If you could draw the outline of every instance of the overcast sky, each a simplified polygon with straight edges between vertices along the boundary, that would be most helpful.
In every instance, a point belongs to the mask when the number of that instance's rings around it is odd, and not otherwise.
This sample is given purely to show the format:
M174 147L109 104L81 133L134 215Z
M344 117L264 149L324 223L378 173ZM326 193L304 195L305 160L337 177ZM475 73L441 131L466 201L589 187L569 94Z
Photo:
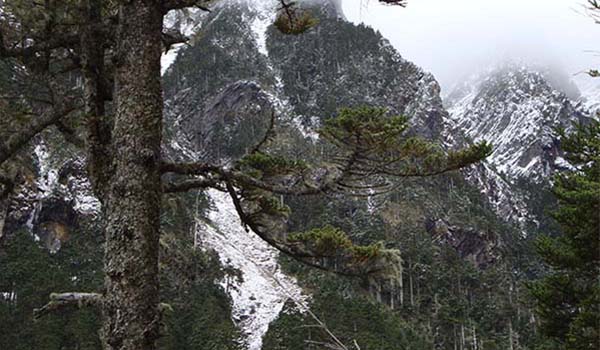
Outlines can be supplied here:
M401 55L434 74L446 91L454 83L475 68L480 69L496 61L508 59L515 61L523 60L540 64L550 64L562 66L568 74L574 74L582 70L600 66L600 24L596 24L583 13L585 0L408 0L408 8L403 8L380 5L377 0L343 0L343 8L348 21L363 22L379 30L397 48Z

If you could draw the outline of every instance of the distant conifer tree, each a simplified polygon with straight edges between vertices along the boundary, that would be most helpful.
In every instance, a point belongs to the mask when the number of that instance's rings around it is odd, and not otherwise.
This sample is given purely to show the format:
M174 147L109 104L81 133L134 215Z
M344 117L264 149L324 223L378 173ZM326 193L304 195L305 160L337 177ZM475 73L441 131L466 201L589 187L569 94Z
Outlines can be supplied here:
M564 130L560 130L561 141L567 160L578 169L560 174L556 177L553 191L558 200L559 207L552 215L562 228L562 234L557 237L544 237L538 241L538 252L550 269L549 275L535 282L530 288L537 302L544 334L554 339L567 349L600 349L600 153L600 122L594 120L589 126L578 125L574 133L566 136Z

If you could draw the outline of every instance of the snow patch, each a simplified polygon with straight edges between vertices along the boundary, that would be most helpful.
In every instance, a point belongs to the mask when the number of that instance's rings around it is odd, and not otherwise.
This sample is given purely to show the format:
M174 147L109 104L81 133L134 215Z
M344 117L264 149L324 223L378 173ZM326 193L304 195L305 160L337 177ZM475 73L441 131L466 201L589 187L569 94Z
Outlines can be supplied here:
M222 264L240 270L243 276L242 281L233 282L236 288L231 288L231 281L220 282L230 294L233 301L232 317L243 333L243 341L247 346L249 350L260 350L262 346L262 339L268 330L269 324L277 318L285 303L289 299L300 301L303 306L307 297L297 283L295 279L284 274L281 270L277 260L280 253L252 232L247 232L242 226L235 208L228 194L211 189L207 193L214 206L207 216L210 222L200 225L196 233L201 246L206 249L212 249L216 251ZM304 307L299 307L302 312Z
M38 161L40 178L38 178L37 183L38 188L41 190L41 197L44 198L48 196L56 186L58 179L58 171L52 168L50 164L50 154L44 142L40 142L34 149L34 153L36 156Z
M267 37L266 33L268 28L273 22L275 18L277 6L277 2L270 0L264 0L262 1L250 1L249 6L256 12L254 20L251 23L252 32L257 44L258 51L265 56L268 56L268 52L266 44Z
M586 75L580 77L575 81L577 84L581 92L581 96L580 101L586 109L593 113L596 112L600 112L600 79L590 77Z
M173 11L169 12L165 17L163 21L163 26L164 28L178 31L187 37L190 38L196 33L202 24L202 20L206 12L196 8L189 8L189 9ZM175 44L166 52L161 55L161 75L163 75L174 62L181 49L186 44Z
M73 176L69 176L68 183L72 189L70 192L74 193L73 197L74 205L74 210L84 215L96 215L100 213L101 207L101 202L93 194L92 185L87 177L82 178Z

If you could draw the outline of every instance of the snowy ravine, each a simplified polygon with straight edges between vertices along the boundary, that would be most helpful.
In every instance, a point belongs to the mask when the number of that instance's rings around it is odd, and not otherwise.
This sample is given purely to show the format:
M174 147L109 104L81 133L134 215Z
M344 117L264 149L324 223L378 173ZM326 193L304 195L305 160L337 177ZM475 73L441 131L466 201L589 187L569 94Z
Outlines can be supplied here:
M276 319L288 299L299 301L303 304L307 297L303 293L295 279L288 276L282 272L277 260L279 253L252 232L247 232L242 226L234 206L228 194L213 190L209 190L207 194L213 204L208 216L210 222L199 225L196 232L199 244L205 249L212 249L216 251L222 264L240 270L242 274L242 282L234 281L227 288L225 280L221 282L233 300L232 317L243 333L243 341L249 350L259 350L262 346L262 339L268 329L270 323Z

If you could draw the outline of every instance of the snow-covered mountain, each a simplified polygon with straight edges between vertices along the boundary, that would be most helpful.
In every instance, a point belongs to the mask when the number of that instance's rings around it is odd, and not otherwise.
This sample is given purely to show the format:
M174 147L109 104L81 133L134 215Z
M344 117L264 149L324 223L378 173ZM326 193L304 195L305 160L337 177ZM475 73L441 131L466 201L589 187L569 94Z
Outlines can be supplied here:
M494 150L491 156L479 166L468 171L468 179L479 187L500 217L518 224L524 231L526 226L537 229L543 213L535 202L541 192L547 189L552 175L557 171L569 169L570 165L561 157L560 141L556 135L556 127L570 129L575 122L586 122L592 115L594 104L594 84L582 93L578 92L573 82L555 70L526 66L522 64L508 63L478 74L457 86L444 99L451 117L447 121L449 135L462 134L474 141L485 140L492 143Z
M493 144L494 151L488 161L501 174L513 180L523 178L539 183L545 179L556 169L562 168L566 165L560 155L559 142L554 135L554 129L558 127L570 127L571 123L585 118L584 112L563 93L552 87L540 72L532 71L526 67L512 65L500 68L483 77L472 79L448 96L447 103L451 118L450 122L455 130L462 132L475 141L486 140Z
M586 108L592 113L596 113L600 111L600 78L594 78L586 75L578 77L577 81L581 95L580 100Z
M193 46L182 50L165 75L166 116L171 137L169 144L173 154L178 150L213 149L209 154L228 160L240 157L264 127L264 121L272 111L276 111L281 128L296 129L297 139L286 147L304 149L302 138L342 106L377 105L410 117L413 133L438 141L449 148L484 139L494 144L494 152L488 161L464 173L466 180L477 188L501 221L513 224L525 234L526 228L539 226L538 212L531 209L532 193L517 182L524 181L540 187L555 170L567 167L560 155L559 141L553 135L554 127L569 126L573 121L586 119L581 106L556 89L565 78L547 79L549 72L542 74L521 66L507 66L470 80L447 97L445 109L435 78L404 58L378 33L367 27L347 23L336 1L320 2L314 13L320 20L317 27L300 36L289 36L279 33L271 26L276 0L257 1L234 0L222 3L198 22L198 34ZM478 241L476 250L490 252L502 244L495 235L486 240ZM429 221L452 219L439 217L428 217ZM238 222L236 216L227 220Z

